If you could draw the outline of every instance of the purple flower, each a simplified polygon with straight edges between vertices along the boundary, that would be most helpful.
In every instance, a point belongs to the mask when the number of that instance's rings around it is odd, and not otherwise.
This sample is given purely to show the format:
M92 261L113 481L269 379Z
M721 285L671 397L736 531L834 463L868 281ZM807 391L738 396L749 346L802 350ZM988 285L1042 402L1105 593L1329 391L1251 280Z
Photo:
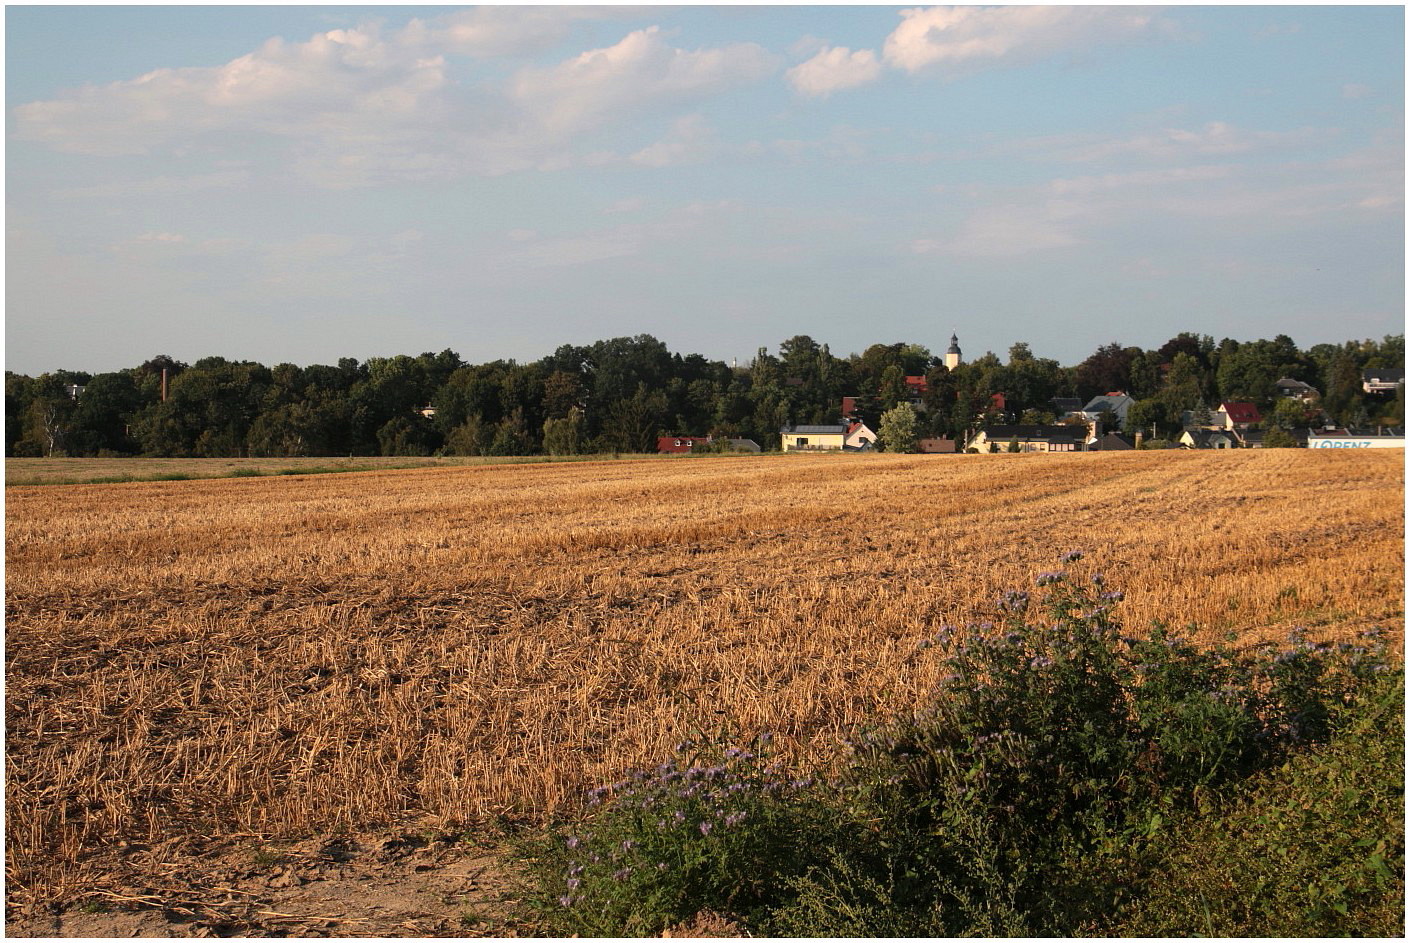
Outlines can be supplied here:
M612 876L614 880L620 882L625 880L627 876L634 870L629 866L615 871Z
M673 814L674 819L678 823L684 822L686 818L685 813L677 809Z
M1040 573L1036 579L1036 585L1041 586L1051 585L1061 581L1066 577L1064 571L1050 571L1048 572Z
M1019 591L1009 590L1000 597L998 603L1000 609L1005 609L1015 613L1021 613L1027 608L1029 601L1028 593Z
M1044 656L1037 656L1031 660L1030 667L1035 668L1044 668L1052 666L1054 662L1051 658Z
M1060 558L1060 562L1067 564L1078 561L1084 556L1084 552L1079 550L1072 550L1065 554Z
M581 881L578 877L568 878L566 885L569 891L577 890L581 886Z
M761 747L768 746L772 741L774 735L770 732L762 732L758 738L758 743Z
M576 849L581 843L580 837L575 836L571 836L567 839L566 846L569 849Z
M707 822L700 822L698 828L703 836L708 836L713 827L713 823Z
M561 906L565 907L571 907L576 899L569 895L561 895L558 899Z
M658 862L656 866L656 870L663 872L667 869L667 864L664 862Z
M621 847L624 852L629 852L637 847L637 842L629 839L623 841Z

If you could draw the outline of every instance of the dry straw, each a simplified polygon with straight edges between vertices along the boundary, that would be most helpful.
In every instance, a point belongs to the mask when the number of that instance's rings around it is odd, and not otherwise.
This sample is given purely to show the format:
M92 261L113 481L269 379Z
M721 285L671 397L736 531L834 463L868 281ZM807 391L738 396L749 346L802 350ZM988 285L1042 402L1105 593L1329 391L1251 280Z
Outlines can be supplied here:
M1159 619L1210 640L1281 638L1294 624L1334 637L1383 624L1399 633L1403 610L1403 467L1400 455L1283 451L1049 456L827 456L439 469L329 476L7 489L7 855L11 901L51 901L106 880L92 852L194 836L290 837L340 827L364 828L411 820L446 826L500 813L537 818L579 801L583 789L668 755L679 740L728 728L745 737L769 729L792 759L822 757L857 723L918 705L936 680L937 665L917 648L940 625L992 613L995 598L1072 548L1084 548L1127 597L1122 614L1133 629Z

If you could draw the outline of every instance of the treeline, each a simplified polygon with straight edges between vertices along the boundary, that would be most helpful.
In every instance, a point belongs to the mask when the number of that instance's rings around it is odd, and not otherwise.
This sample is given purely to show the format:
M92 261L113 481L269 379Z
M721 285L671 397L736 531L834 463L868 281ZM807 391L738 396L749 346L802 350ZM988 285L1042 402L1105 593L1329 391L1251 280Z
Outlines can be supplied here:
M749 365L736 367L695 354L676 354L650 335L601 340L589 346L565 345L539 361L469 364L453 351L305 366L205 358L188 365L162 354L134 368L99 374L59 370L33 377L6 372L6 456L146 456L493 455L653 452L658 434L751 438L766 449L777 448L782 425L840 421L842 396L856 396L856 413L875 430L883 412L912 398L905 377L926 376L919 434L961 436L987 421L1049 422L1055 419L1053 397L1082 399L1121 389L1135 398L1128 425L1177 433L1182 411L1216 407L1223 400L1251 401L1286 426L1329 420L1343 426L1403 423L1403 388L1395 398L1362 393L1363 370L1404 367L1404 336L1299 349L1287 336L1247 342L1181 333L1155 350L1107 344L1071 368L1033 354L1025 342L1012 345L1006 362L991 352L950 370L924 346L908 343L878 344L843 358L806 335L788 339L773 353L762 347ZM1316 406L1280 403L1275 416L1276 382L1285 377L1307 382L1322 393Z

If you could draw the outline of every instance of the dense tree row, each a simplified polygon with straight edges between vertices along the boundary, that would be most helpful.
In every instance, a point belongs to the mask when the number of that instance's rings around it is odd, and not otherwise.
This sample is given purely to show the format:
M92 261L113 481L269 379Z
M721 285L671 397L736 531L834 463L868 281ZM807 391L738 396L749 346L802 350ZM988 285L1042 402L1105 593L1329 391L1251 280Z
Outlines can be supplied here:
M839 421L843 396L854 396L859 415L878 430L882 414L910 398L906 377L926 376L928 389L915 435L958 435L997 415L994 394L1003 393L1005 417L1024 422L1052 421L1054 397L1088 398L1119 389L1137 398L1129 424L1167 434L1177 430L1182 413L1216 408L1220 400L1252 400L1276 423L1288 428L1326 418L1343 425L1402 424L1404 395L1374 397L1361 391L1364 369L1404 367L1404 335L1300 350L1287 336L1247 342L1181 333L1154 351L1108 343L1073 368L1034 355L1026 343L1014 344L1005 362L991 352L950 371L922 345L878 344L844 359L806 335L786 340L775 355L762 348L746 368L673 352L650 335L604 340L585 347L566 345L535 363L466 363L453 350L302 367L205 358L189 365L161 355L135 368L95 375L61 370L35 377L6 373L6 455L146 455L150 456L459 455L653 451L656 435L710 435L752 438L765 448L778 448L781 425ZM1304 381L1323 393L1316 409L1278 400L1274 385L1283 377Z

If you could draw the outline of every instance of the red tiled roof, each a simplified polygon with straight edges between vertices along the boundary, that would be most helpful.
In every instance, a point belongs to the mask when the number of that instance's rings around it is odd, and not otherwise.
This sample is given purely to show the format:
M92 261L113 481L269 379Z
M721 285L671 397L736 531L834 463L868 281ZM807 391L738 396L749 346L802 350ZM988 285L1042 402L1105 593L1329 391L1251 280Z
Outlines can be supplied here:
M666 436L657 438L657 453L684 453L693 451L694 445L704 445L708 442L708 438L704 436Z
M1245 402L1221 402L1221 407L1229 417L1232 422L1239 423L1256 423L1261 421L1261 417L1253 403Z

